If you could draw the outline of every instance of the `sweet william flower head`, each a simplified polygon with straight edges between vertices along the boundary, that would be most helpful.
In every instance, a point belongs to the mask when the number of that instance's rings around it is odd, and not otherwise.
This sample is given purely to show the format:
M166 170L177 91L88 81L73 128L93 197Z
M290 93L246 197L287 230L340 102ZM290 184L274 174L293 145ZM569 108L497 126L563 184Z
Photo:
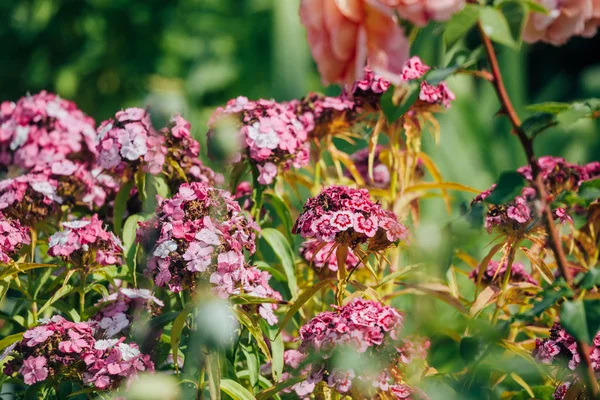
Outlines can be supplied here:
M57 257L62 257L65 261L70 262L79 267L86 268L94 264L102 266L120 264L122 261L122 255L123 249L120 240L111 232L105 230L102 223L95 214L90 218L86 218L74 221L63 222L63 230L56 233L49 238L49 243L48 254Z
M333 242L353 248L363 243L368 243L370 251L379 251L407 237L407 228L399 222L396 215L382 208L380 204L372 202L367 189L354 189L342 186L332 186L323 190L318 196L308 199L292 230L294 234L299 234L305 238L313 238L321 242Z
M488 264L481 281L486 284L494 284L498 286L503 282L507 267L507 262L505 262L501 265L498 261L491 260ZM510 282L526 282L537 286L538 282L534 279L531 276L526 270L523 264L518 262L513 262L510 273ZM476 284L478 273L478 268L475 268L470 272L469 276Z
M337 259L334 248L334 243L324 243L314 239L307 239L302 245L300 251L301 256L308 262L310 266L325 274L329 271L334 272L338 270L338 266ZM350 250L347 255L346 263L345 267L350 270L358 265L359 261L358 257Z
M45 167L54 162L69 160L84 164L88 168L93 167L96 157L96 152L94 144L95 121L83 113L75 104L52 93L43 91L36 94L22 97L16 103L5 102L0 105L0 164L6 167L16 167L25 173L37 167Z
M296 116L297 102L278 103L270 100L264 100L250 101L245 98L238 98L229 101L225 108L220 108L215 111L209 123L210 129L208 136L210 143L217 143L220 135L224 135L232 129L230 124L233 119L233 130L237 130L237 135L240 145L240 152L235 153L231 162L247 161L254 165L258 171L259 183L266 185L271 184L280 169L286 170L293 166L298 168L308 164L308 133L311 128L309 121ZM208 147L217 148L217 144Z

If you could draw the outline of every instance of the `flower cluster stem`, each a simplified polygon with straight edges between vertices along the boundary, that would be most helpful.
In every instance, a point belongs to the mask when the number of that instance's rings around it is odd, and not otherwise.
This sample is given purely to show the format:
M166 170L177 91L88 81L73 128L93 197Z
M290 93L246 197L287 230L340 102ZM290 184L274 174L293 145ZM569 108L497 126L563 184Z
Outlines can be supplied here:
M525 152L529 164L531 168L533 185L541 202L542 217L549 239L550 246L554 254L558 267L568 286L572 288L573 284L573 278L569 269L563 246L553 218L552 211L548 203L548 196L545 189L537 160L534 153L533 138L529 138L523 129L521 121L509 97L505 87L495 51L492 42L479 23L480 35L490 64L493 78L492 82L502 106L501 112L507 115L513 127L514 132L518 138ZM582 362L585 372L586 387L593 399L598 399L600 391L589 355L590 349L587 343L581 340L577 339L579 351L582 356Z

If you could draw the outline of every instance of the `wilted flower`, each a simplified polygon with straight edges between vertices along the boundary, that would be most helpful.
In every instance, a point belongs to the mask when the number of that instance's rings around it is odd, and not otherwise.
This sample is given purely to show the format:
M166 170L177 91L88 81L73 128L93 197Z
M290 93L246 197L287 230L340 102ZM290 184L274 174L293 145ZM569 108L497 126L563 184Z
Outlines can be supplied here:
M363 70L368 58L370 67L377 73L394 82L398 82L403 63L408 59L410 45L402 29L394 17L394 9L384 6L383 1L358 0L342 2L334 0L302 0L300 8L300 20L306 28L312 54L317 64L322 80L326 83L343 83L352 84L357 80L362 80Z

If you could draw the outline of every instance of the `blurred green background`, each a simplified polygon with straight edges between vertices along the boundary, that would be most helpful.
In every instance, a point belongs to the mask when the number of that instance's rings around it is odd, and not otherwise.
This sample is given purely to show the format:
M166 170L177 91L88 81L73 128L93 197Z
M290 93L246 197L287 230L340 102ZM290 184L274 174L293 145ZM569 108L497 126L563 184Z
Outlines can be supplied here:
M214 108L239 95L255 98L263 97L284 100L301 97L309 91L326 91L331 94L340 93L337 87L322 88L298 16L298 0L30 0L0 2L0 66L0 92L2 100L15 100L26 93L46 89L72 100L99 122L123 107L151 105L153 112L166 116L177 111L192 121L194 134L203 142L206 121ZM502 171L516 168L526 161L504 118L492 118L498 109L498 103L490 84L459 75L448 80L458 98L451 109L440 117L442 137L440 146L434 147L430 140L425 140L426 149L432 153L446 179L457 181L482 189L490 186ZM499 46L500 59L509 91L523 118L525 104L547 101L564 101L600 96L600 51L600 36L593 40L575 39L559 49L545 45L523 46L520 53ZM561 155L574 162L584 162L599 158L600 150L599 123L591 121L582 121L568 130L554 130L543 135L537 143L537 154ZM444 66L441 26L422 30L412 50L432 66ZM432 213L436 218L444 215L440 201L434 201ZM478 45L476 34L466 39L467 46L472 48ZM470 197L457 195L460 200L467 201Z

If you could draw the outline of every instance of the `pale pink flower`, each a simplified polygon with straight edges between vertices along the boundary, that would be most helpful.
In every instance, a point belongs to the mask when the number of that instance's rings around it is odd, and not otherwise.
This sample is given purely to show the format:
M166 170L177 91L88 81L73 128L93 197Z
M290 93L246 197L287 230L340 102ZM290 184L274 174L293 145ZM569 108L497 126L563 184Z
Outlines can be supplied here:
M592 23L586 29L586 25L596 13L600 13L594 9L597 4L593 4L593 0L534 0L548 10L548 14L534 12L530 13L523 35L525 41L530 43L541 41L558 46L565 44L572 36L580 36L587 32L589 36L594 30Z
M28 385L32 385L38 382L45 380L48 376L47 361L45 357L39 356L37 357L31 356L23 361L23 365L19 371L23 376L24 381Z
M377 73L394 82L399 82L403 64L408 59L409 43L402 29L394 17L394 10L379 3L366 0L302 0L300 10L300 18L307 31L309 44L323 81L327 83L346 83L351 84L363 76L363 70L368 57L370 67Z
M395 7L401 17L408 20L418 26L425 26L430 20L441 21L446 21L450 19L452 15L462 10L465 4L465 0L378 0L382 3Z

